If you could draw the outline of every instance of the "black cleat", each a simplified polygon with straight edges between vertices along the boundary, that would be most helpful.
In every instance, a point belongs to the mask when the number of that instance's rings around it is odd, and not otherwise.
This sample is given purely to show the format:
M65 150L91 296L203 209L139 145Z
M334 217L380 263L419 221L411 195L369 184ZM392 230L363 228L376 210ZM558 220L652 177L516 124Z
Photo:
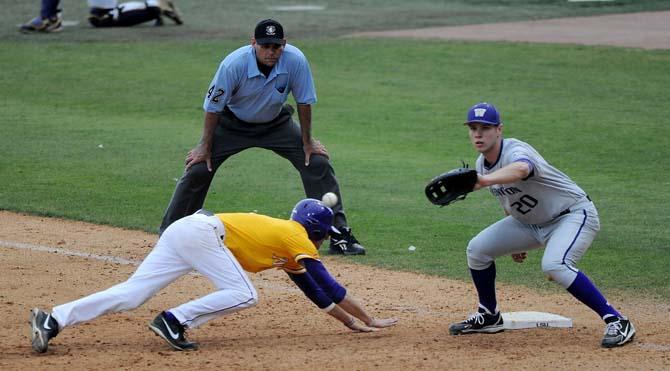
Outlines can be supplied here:
M332 233L330 240L329 254L334 255L366 255L366 250L353 235L349 227L342 227L337 229L342 233L338 234Z
M30 319L32 348L39 353L47 352L49 340L57 335L59 331L59 325L55 319L51 317L51 315L37 308L31 309Z
M624 345L628 342L632 341L635 335L636 331L632 323L626 318L619 318L619 319L611 322L606 325L604 336L601 345L603 347L610 348Z
M176 321L169 319L165 314L165 312L162 312L149 323L149 328L169 343L174 349L182 351L197 350L199 346L198 343L190 342L186 339L184 334L185 330L183 326Z
M449 333L452 335L457 335L471 333L495 333L504 331L503 324L503 319L499 310L496 314L492 314L483 308L481 306L476 313L464 321L452 324L449 327Z

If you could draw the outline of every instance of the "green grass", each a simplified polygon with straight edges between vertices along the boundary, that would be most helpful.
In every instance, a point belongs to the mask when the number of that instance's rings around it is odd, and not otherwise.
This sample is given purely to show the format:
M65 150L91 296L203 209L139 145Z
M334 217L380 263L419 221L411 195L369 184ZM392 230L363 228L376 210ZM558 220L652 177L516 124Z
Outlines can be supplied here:
M337 39L356 31L464 24L670 9L670 2L658 0L569 3L563 0L453 1L416 0L318 1L326 9L319 12L283 12L267 10L275 2L263 1L228 2L176 0L185 14L186 25L97 30L86 26L86 2L77 0L64 0L65 19L82 22L57 35L21 35L14 26L37 14L39 1L6 3L0 16L0 91L0 208L155 231L181 172L185 153L198 141L202 125L202 98L221 57L248 40L254 22L270 16L283 22L289 39L307 54L314 72L319 101L314 110L314 134L328 146L341 186L348 217L357 235L368 247L370 254L350 261L469 280L464 251L469 238L502 216L496 200L485 192L473 193L466 201L441 209L431 206L422 194L425 183L436 174L476 157L461 123L469 105L487 99L502 110L506 136L529 141L552 163L575 179L594 199L601 213L602 232L579 266L603 288L670 299L667 268L670 263L667 204L670 144L669 120L670 52L612 48L499 43ZM256 211L285 218L292 205L304 194L297 174L285 160L263 150L249 150L229 160L218 172L205 205L216 211ZM539 266L541 251L533 251L523 266L499 259L499 280L549 290L559 290L544 280ZM407 252L408 245L418 246L414 253Z
M570 2L563 0L368 0L363 1L339 0L289 1L248 0L243 1L195 0L174 0L184 13L184 26L176 27L166 20L166 26L158 29L148 24L137 27L100 30L91 28L86 20L89 9L85 0L61 0L65 20L72 22L79 21L78 25L66 27L65 32L57 35L22 35L16 31L16 26L37 15L39 10L39 0L27 0L3 4L3 11L0 16L0 40L25 41L42 43L57 40L69 42L74 41L124 41L145 42L149 40L180 40L188 42L194 39L206 41L249 39L255 23L266 18L277 18L285 27L288 40L312 38L317 39L339 37L353 32L394 29L513 21L535 19L670 9L670 3L665 0L617 0L606 2ZM273 6L307 4L324 6L322 11L286 11L274 10Z
M320 99L314 110L314 134L328 146L341 185L348 217L358 237L369 247L369 255L352 260L372 265L468 279L464 248L470 238L502 215L496 200L486 192L473 193L467 200L442 209L431 206L422 194L425 183L433 176L460 163L461 158L472 164L476 157L461 123L468 106L483 99L494 103L501 109L507 136L529 141L552 163L570 175L592 196L600 210L603 230L579 267L606 289L618 289L670 298L667 271L670 239L665 227L669 224L667 183L670 131L667 118L670 52L525 44L345 40L305 41L299 45L310 58ZM13 51L0 56L2 86L0 105L1 149L0 208L155 231L183 167L184 155L198 140L202 124L202 98L221 56L239 44L231 42L164 43L136 44L90 43L0 44L1 49ZM205 206L216 211L252 211L284 218L303 193L298 175L286 161L263 150L250 150L230 159L218 172ZM499 279L552 291L556 287L545 282L539 267L541 252L532 252L526 265L512 265L509 259L499 259ZM25 64L46 53L50 56L50 64ZM418 246L414 253L407 252L408 245Z

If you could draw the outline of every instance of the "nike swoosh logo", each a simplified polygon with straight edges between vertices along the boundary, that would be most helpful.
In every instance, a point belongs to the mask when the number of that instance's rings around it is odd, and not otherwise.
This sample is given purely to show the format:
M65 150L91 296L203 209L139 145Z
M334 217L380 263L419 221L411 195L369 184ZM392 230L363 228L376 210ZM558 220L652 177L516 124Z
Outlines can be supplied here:
M50 313L46 318L44 322L43 327L47 330L51 330L51 328L48 323L49 323L50 315Z
M176 340L179 338L179 334L178 333L174 333L171 329L169 325L165 320L164 318L161 318L165 325L168 330L169 333L171 337L175 340Z
M625 331L621 331L621 333L625 339L628 335L628 333L630 329L630 325L628 324L624 330Z

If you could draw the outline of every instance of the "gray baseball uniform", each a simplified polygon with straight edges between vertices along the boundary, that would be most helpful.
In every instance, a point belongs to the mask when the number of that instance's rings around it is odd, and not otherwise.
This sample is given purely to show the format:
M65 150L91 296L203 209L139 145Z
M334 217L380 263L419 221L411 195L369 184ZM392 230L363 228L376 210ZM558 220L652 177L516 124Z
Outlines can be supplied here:
M486 102L474 104L467 112L467 122L471 143L481 154L476 162L479 184L491 184L490 191L500 202L508 216L486 228L470 241L467 248L467 257L471 275L479 298L479 307L476 313L465 320L451 324L448 331L453 335L472 333L496 333L504 330L503 319L498 307L495 284L496 276L495 259L499 256L517 253L544 246L545 250L542 259L542 271L563 287L578 300L596 312L607 324L601 345L609 348L623 345L631 341L635 334L635 329L631 322L614 308L585 274L577 270L576 264L588 249L600 228L597 210L586 193L567 176L549 164L533 147L522 141L502 138L502 122L495 106ZM529 165L523 172L517 164L522 163Z
M483 155L479 156L476 165L477 171L484 176L515 162L522 161L528 163L532 169L530 175L525 179L514 183L490 186L490 191L499 201L509 216L486 228L470 241L467 251L469 268L480 270L487 268L497 257L545 246L545 251L542 261L542 270L566 288L573 282L578 271L574 265L584 254L592 242L600 228L597 210L584 191L566 175L552 166L530 144L512 138L502 140L501 152L496 163L488 164Z

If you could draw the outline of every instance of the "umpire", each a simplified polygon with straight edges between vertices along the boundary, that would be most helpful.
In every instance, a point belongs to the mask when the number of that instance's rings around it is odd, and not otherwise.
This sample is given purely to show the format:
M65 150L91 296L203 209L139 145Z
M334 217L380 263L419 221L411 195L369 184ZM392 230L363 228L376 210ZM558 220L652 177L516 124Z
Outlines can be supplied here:
M312 75L307 59L299 49L285 42L283 26L275 20L267 19L257 24L250 44L235 50L222 61L209 87L203 105L205 112L203 133L198 145L187 153L185 171L177 185L160 227L160 234L173 222L202 208L211 182L218 167L231 156L248 148L257 147L270 150L290 161L300 174L307 197L319 199L327 192L334 192L338 197L338 203L332 208L335 214L334 224L342 234L331 236L329 252L333 254L356 255L365 255L365 248L356 240L347 224L339 188L326 147L311 136L311 105L317 102ZM299 125L292 120L293 108L285 104L289 93L293 93L297 106Z

